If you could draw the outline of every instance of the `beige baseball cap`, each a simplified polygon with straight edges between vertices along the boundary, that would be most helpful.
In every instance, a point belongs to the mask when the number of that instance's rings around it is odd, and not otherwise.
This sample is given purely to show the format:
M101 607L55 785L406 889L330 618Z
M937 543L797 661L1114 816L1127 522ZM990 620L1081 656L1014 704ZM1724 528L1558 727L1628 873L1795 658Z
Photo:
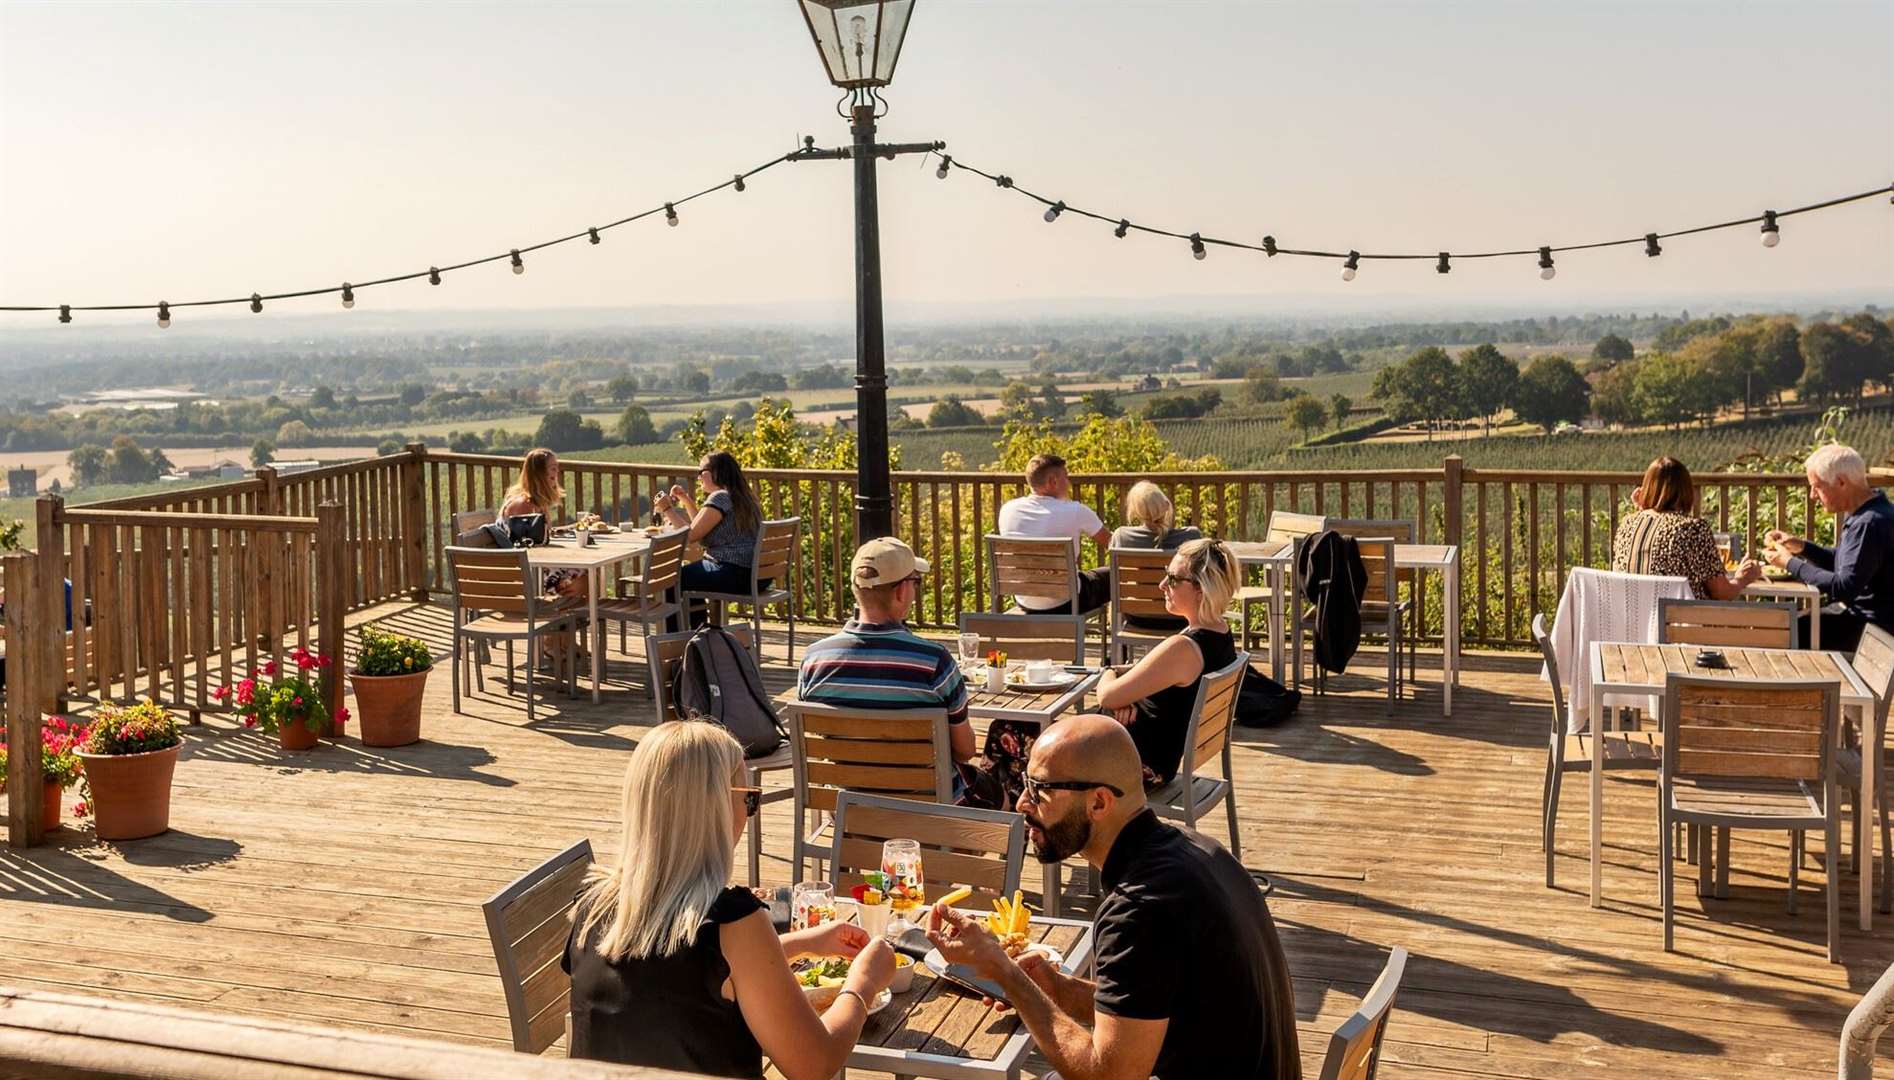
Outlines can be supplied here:
M855 554L851 563L851 579L855 585L868 588L894 584L916 573L925 574L930 570L928 562L915 556L910 547L900 540L892 537L883 537L864 544Z

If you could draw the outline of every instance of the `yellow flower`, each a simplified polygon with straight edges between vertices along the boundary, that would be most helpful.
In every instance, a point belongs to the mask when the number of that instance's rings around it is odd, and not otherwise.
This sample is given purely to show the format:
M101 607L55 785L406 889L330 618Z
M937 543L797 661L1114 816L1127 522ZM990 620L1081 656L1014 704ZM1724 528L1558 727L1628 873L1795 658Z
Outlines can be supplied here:
M404 658L404 667L412 667L413 661L412 655Z

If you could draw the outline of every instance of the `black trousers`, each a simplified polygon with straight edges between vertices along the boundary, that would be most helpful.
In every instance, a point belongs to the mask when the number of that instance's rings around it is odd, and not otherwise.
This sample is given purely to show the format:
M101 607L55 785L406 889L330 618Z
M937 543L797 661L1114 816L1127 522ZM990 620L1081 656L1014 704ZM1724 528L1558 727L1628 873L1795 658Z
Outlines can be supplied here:
M1110 600L1111 580L1109 567L1080 571L1078 577L1078 613L1088 613L1106 605ZM1021 607L1028 614L1074 614L1073 603L1069 600L1065 603L1049 608Z
M1852 654L1857 648L1867 622L1864 616L1843 609L1827 608L1819 611L1821 646L1822 651L1839 651ZM1811 640L1811 629L1809 616L1802 616L1799 621L1799 630L1802 647L1807 648Z

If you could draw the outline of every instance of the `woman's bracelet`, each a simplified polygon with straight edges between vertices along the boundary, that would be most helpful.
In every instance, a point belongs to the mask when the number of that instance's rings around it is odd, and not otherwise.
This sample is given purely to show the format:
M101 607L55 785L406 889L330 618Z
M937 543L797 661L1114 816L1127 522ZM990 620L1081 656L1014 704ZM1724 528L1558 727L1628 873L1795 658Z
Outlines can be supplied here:
M851 988L844 988L837 993L837 1000L844 995L851 995L855 997L861 1005L865 1015L869 1012L869 1003L866 997L860 992Z

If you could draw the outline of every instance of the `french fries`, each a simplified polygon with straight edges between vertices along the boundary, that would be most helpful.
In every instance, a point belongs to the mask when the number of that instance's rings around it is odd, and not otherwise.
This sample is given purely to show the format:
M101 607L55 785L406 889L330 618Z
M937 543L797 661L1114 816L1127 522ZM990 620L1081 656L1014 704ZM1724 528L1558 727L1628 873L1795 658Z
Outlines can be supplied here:
M939 898L938 903L950 907L967 899L972 893L971 887L961 886Z
M987 927L1011 956L1017 956L1028 944L1027 935L1030 924L1030 910L1023 900L1023 892L1016 889L1010 901L1004 898L993 901L994 913L986 916Z

